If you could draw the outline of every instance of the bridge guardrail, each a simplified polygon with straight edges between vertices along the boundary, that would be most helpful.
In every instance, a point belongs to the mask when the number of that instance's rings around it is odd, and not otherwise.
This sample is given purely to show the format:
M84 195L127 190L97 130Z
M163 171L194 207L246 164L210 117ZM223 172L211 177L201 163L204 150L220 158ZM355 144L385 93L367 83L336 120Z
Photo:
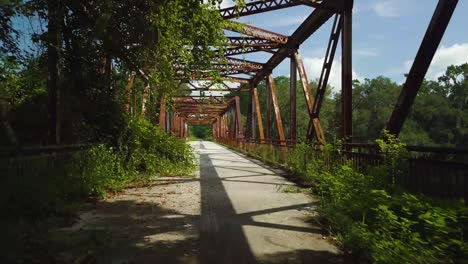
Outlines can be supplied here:
M433 197L448 198L463 198L468 201L468 149L436 147L412 146L406 146L409 153L408 164L408 172L406 177L398 184L413 192L419 192ZM373 166L381 164L383 160L383 156L377 144L363 143L347 143L343 145L341 162L345 162L354 168L362 172L366 171L369 166ZM278 153L277 157L280 162L284 163L288 154L288 150L294 148L295 142L290 141L247 139L216 139L216 141L223 144L241 148L246 151L256 149L260 145L264 145L268 146L268 151L274 151ZM317 146L317 150L321 147ZM305 156L305 163L307 159Z

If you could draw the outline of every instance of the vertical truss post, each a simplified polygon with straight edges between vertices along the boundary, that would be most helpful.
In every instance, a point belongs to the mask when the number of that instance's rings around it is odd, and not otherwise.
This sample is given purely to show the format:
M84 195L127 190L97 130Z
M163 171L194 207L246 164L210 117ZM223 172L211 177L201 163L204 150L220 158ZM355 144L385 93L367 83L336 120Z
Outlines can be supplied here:
M282 145L286 144L285 143L285 137L284 132L279 105L277 98L275 85L273 77L271 73L268 76L268 82L270 89L269 88L270 91L274 109L276 120L277 129L279 137L279 139Z
M217 123L218 123L218 138L221 138L222 136L222 116L219 116Z
M228 122L228 137L229 139L233 139L235 136L235 132L234 134L235 128L235 123L233 121L231 107L229 107L229 109L227 113L226 114Z
M290 59L290 126L289 131L290 129L289 138L290 140L295 143L297 139L297 104L296 106L297 100L296 96L297 86L297 66L295 58L295 56L291 56Z
M250 108L252 109L250 115L250 128L251 138L254 139L256 138L256 129L255 104L254 88L253 83L250 88Z
M166 107L165 98L163 97L161 98L160 107L159 120L159 124L160 128L164 131L168 131L166 129Z
M253 139L254 138L253 133L253 127L252 125L254 121L253 116L253 99L252 84L249 85L250 90L249 95L249 102L247 112L247 118L246 123L247 121L246 128L246 137L249 138Z
M397 103L387 124L387 129L390 133L398 136L401 130L425 76L447 27L454 11L458 3L458 0L439 0L438 4L433 15L417 54L398 99Z
M260 142L263 143L265 138L264 135L263 124L261 114L260 106L258 96L258 90L256 86L255 87L254 85L253 90L255 105L255 110L257 119L259 135Z
M242 127L241 115L240 106L240 100L239 96L236 96L234 100L235 100L236 114L237 135L238 140L239 139L243 139L244 135Z
M134 85L134 81L136 73L134 72L132 72L128 80L125 92L125 99L126 101L124 107L126 112L129 113L130 113L131 107L131 98L132 90Z
M272 101L270 89L269 80L270 79L266 78L266 121L266 137L267 141L270 141L271 139L271 133L272 129L271 122L271 113Z
M217 122L215 121L211 124L212 128L212 136L215 141L216 141L217 137Z
M176 113L174 113L174 123L173 130L173 134L177 135L178 131L179 120L178 119L178 114Z
M344 9L341 17L342 33L342 90L341 94L342 116L342 136L345 142L352 142L352 130L353 132L352 123L352 16L353 0L348 0L350 1L345 1Z

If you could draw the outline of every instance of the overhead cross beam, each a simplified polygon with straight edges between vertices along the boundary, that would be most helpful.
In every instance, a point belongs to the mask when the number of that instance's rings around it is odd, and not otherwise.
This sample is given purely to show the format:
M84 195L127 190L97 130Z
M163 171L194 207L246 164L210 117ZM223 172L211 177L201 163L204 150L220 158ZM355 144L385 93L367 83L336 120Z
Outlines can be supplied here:
M270 31L249 25L248 25L233 21L227 21L224 26L224 29L228 30L242 34L252 37L270 41L276 43L283 44L287 43L288 39L288 37L287 36Z
M253 79L253 83L257 84L263 80L268 76L268 74L286 58L290 56L291 52L291 49L295 49L298 47L309 37L334 15L334 12L328 9L315 9L298 28L288 39L285 45L281 46L278 50L268 61L263 69L264 70L259 71ZM343 4L346 0L327 0L327 4L331 6L335 6L343 8Z
M228 48L224 50L224 55L226 56L230 56L239 55L257 52L265 52L274 53L278 46L273 46L265 45L267 46L261 45L263 46L248 46L242 47Z
M279 44L262 38L254 37L234 37L232 36L227 38L228 41L223 45L229 46L246 47L246 46L253 47L272 46L276 46Z
M262 1L257 1L248 3L244 6L240 7L234 6L222 9L220 11L221 16L225 19L229 19L256 14L267 12L300 5L306 5L311 7L320 8L332 8L334 7L324 4L322 0L267 0Z

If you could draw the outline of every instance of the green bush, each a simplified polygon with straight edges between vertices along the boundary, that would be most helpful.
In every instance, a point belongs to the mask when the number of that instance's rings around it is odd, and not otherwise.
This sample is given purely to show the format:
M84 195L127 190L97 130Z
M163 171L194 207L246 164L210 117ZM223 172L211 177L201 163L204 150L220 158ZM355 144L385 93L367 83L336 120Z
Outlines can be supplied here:
M387 140L378 142L384 155L383 165L370 170L367 175L360 173L345 165L336 164L334 170L319 172L315 178L318 182L318 189L321 199L320 213L329 221L329 225L343 243L354 252L365 256L376 263L448 263L461 260L468 257L466 237L466 207L463 202L454 202L449 205L437 206L437 201L407 193L395 184L396 179L404 177L406 170L406 163L404 145L400 144L394 137Z
M125 163L126 168L140 172L143 180L149 180L153 177L161 175L170 176L174 176L187 175L191 173L195 167L195 157L190 146L183 141L163 131L157 126L153 125L146 119L137 118L131 120L127 128L120 138L120 146L122 146L120 150L126 158Z
M336 235L343 245L354 253L376 263L456 263L468 259L468 245L467 241L468 223L468 209L463 201L453 201L447 202L409 193L398 186L407 173L406 148L396 138L386 134L385 140L377 140L384 158L382 165L367 169L365 173L359 172L347 165L347 161L341 159L341 145L326 145L321 152L316 150L311 146L302 143L291 151L286 160L286 166L300 178L311 182L320 199L319 212L332 233Z
M5 214L13 217L17 217L27 220L34 220L58 211L66 205L90 197L103 198L109 193L113 193L122 189L132 182L148 182L156 176L187 175L195 168L195 159L191 148L183 141L165 133L156 126L143 119L135 119L130 121L121 138L121 142L117 148L99 144L85 150L69 153L57 153L45 155L0 160L2 168L6 168L6 173L0 176L0 207Z

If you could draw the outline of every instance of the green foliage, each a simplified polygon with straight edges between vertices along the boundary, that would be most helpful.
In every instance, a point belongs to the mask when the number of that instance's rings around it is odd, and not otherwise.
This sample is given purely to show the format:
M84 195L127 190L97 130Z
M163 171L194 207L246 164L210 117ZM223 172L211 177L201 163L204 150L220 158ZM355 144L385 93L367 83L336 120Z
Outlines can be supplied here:
M211 126L207 125L193 125L189 126L189 132L190 138L192 138L194 140L198 139L207 140L212 140L212 130Z
M67 204L90 197L103 198L108 194L120 191L130 183L136 182L147 183L158 176L189 175L195 167L195 159L191 148L183 141L165 133L156 126L143 119L132 119L122 136L122 140L119 147L115 148L100 144L75 153L61 153L28 157L20 157L9 160L3 158L1 168L8 168L6 174L1 177L0 208L10 216L33 220L57 211Z
M190 146L183 141L173 136L162 131L159 127L152 124L147 120L140 118L135 118L130 121L126 130L121 136L120 141L121 150L126 158L125 167L144 173L148 178L145 180L150 180L153 176L164 175L168 176L179 175L189 175L194 168L195 157Z
M286 166L302 179L312 183L320 199L319 212L331 232L352 252L376 263L455 263L468 258L468 221L467 207L463 201L453 201L446 203L419 195L410 194L398 187L398 179L405 176L406 170L405 159L407 155L404 144L400 143L395 137L384 132L385 138L377 140L384 158L383 165L371 169L365 174L356 171L339 158L340 145L328 145L318 151L311 146L300 144L288 154Z
M6 162L10 165L1 167L8 167L7 174L2 177L2 191L1 208L7 212L10 217L18 217L33 220L45 216L58 210L68 203L92 196L97 197L103 197L109 192L120 190L129 180L129 174L122 168L119 156L111 149L101 144L76 153L61 153L29 157L19 157Z
M408 165L407 163L407 159L409 156L408 152L406 148L406 144L400 142L398 138L394 135L389 133L389 132L385 130L383 131L384 137L383 139L377 139L376 141L379 146L381 152L384 156L384 170L390 174L389 177L390 182L394 185L398 179L398 182L402 182L404 176L407 172Z

